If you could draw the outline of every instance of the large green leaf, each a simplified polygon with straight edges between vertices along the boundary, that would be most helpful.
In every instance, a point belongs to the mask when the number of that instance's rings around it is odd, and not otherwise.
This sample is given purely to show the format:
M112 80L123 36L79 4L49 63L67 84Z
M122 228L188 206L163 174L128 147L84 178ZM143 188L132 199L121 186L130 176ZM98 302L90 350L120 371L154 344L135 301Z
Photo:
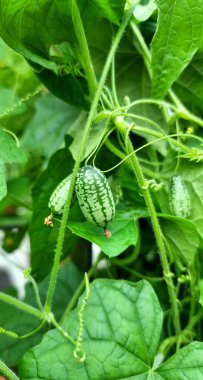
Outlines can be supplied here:
M53 312L58 320L60 318L74 292L78 286L81 279L81 274L74 265L69 263L60 268L52 305ZM19 310L14 309L11 305L0 302L0 326L8 330L11 330L21 335L27 334L36 328L41 322L34 317ZM17 364L24 353L31 347L37 344L41 339L47 328L45 330L44 328L33 336L22 340L15 340L3 335L0 336L0 356L7 364L12 366ZM26 291L25 302L37 307L34 291L32 286L29 283L26 287ZM46 298L46 294L49 282L49 275L39 285L39 290L42 302L43 304Z
M151 366L158 347L162 322L162 313L155 294L151 286L145 280L135 284L126 281L104 280L95 280L91 288L91 293L84 313L85 331L83 335L83 344L86 355L85 363L79 363L73 356L74 347L56 331L49 332L44 338L42 343L25 355L21 365L21 380L30 379L37 380L41 378L50 380L56 378L61 380L69 378L73 380L99 379L106 380L137 378L146 379L146 374ZM65 319L64 326L72 336L77 337L78 325L75 311Z
M159 0L157 1L159 12L157 31L152 42L152 71L153 75L152 80L154 97L163 98L170 86L174 82L189 63L201 44L202 34L203 16L202 7L202 0Z
M13 0L10 1L2 0L0 6L1 26L0 31L1 35L9 45L27 58L32 60L49 68L56 68L49 60L51 46L56 46L66 41L71 43L78 44L73 25L71 11L71 2L62 1L40 0L36 3L34 0L30 0L29 3L25 0L20 0L17 2ZM101 3L99 0L94 0L90 3L86 0L79 0L78 5L80 10L84 25L93 24L101 18L105 18L114 23L118 24L123 13L124 1L122 0L117 1L111 0L107 0ZM67 57L70 62L77 50L77 46L74 51L70 51L75 47L71 47Z
M4 165L0 164L0 200L5 197L6 193L7 193L6 178Z
M125 281L99 279L92 284L90 294L84 314L84 330L82 343L86 356L85 362L80 362L73 356L74 346L70 343L56 330L46 334L42 342L26 354L21 362L20 373L21 380L52 380L56 379L64 380L68 379L75 380L122 380L161 380L188 380L201 379L203 374L203 343L195 342L180 350L157 369L154 364L154 360L157 353L162 323L162 312L155 294L151 286L145 281L141 281L135 284ZM69 315L64 322L63 327L76 339L78 332L78 324L76 310Z
M54 71L40 67L40 72L37 72L36 74L39 80L56 96L60 99L70 104L79 108L84 109L88 108L89 100L87 95L88 91L87 88L87 84L84 78L77 77L70 74L63 74L65 75L56 74ZM33 66L31 62L29 63Z
M67 148L57 151L51 158L48 167L41 175L34 186L32 194L33 198L33 217L30 226L31 256L31 260L33 272L37 277L38 279L42 279L50 270L52 266L55 249L58 233L58 224L55 222L53 228L44 225L44 220L51 212L48 206L49 199L53 191L60 181L64 178L71 172L73 165L73 161ZM66 241L64 245L64 253L69 254L76 240L76 237L71 233L66 233Z
M83 156L83 160L84 159L93 151L93 149L97 147L103 138L105 133L107 132L107 128L105 127L106 121L105 119L105 121L94 123L90 132L88 138ZM68 133L73 137L73 141L69 148L71 152L74 159L75 160L77 159L81 146L81 142L84 135L85 130L84 126L85 122L85 118L83 116L83 118L80 122L81 126L76 123L75 124L75 129Z
M199 380L203 378L203 362L202 358L203 348L203 343L198 342L194 342L184 348L180 350L165 363L161 365L159 369L157 369L158 379L170 380L174 379L175 380L186 380L184 379L191 380Z
M74 28L72 9L72 2L64 0L39 0L36 4L36 0L30 0L29 3L25 0L20 0L17 2L13 0L9 2L2 0L0 4L0 15L1 21L0 30L0 34L7 44L21 54L36 68L40 80L54 93L65 101L83 108L87 106L88 102L88 92L86 80L84 77L84 70L86 65L86 61L80 46L83 42L79 41ZM106 0L102 2L98 0L94 0L90 2L86 0L79 0L78 6L86 33L90 35L90 30L92 39L97 41L98 31L98 23L101 19L105 19L109 23L119 24L124 10L125 1ZM78 23L77 16L74 15L74 20L76 24ZM109 28L110 34L110 41L112 34L112 30ZM103 34L103 29L98 32ZM97 58L92 59L95 62Z
M116 60L116 86L119 98L122 104L124 102L124 98L128 96L132 102L132 100L136 100L142 98L148 98L150 95L151 87L148 74L142 60L138 54L128 40L124 39L121 44L117 53ZM152 120L157 112L155 107L146 104L141 104L136 108L134 108L134 112L142 116L148 117L148 111Z
M69 229L75 234L97 244L105 254L111 257L117 256L121 253L131 245L136 245L138 238L138 228L135 222L135 216L133 210L132 212L124 210L125 211L117 211L115 217L112 222L108 225L108 229L110 229L112 235L110 239L105 238L104 235L103 229L91 223L86 221L82 222L74 221L69 221L68 224Z
M169 246L171 255L172 255L171 259L175 261L177 259L181 259L188 265L192 264L196 255L199 244L199 240L196 228L193 222L189 220L184 219L168 215L162 214L160 220L162 230Z
M138 53L136 53L135 49L125 37L121 42L121 44L117 52L116 59L116 87L120 103L123 104L125 97L128 97L131 101L150 98L151 94L151 84L149 76L143 61ZM136 115L147 118L158 124L163 131L167 134L168 127L159 108L151 104L142 103L132 108L128 111ZM157 141L154 145L161 154L165 156L166 152L167 143L163 141L161 143ZM132 118L132 122L136 121L136 125L149 128L149 122ZM143 136L149 141L154 140L154 137L136 131L136 134ZM150 126L153 130L154 126ZM147 152L149 154L149 148Z
M22 163L26 161L27 159L24 152L17 146L15 141L13 137L7 133L1 128L0 129L0 141L1 145L0 154L0 163L13 163L17 162Z
M37 100L36 106L36 110L34 116L31 120L27 127L22 140L22 146L30 151L44 156L47 158L51 157L54 152L60 147L68 130L76 120L79 115L79 111L73 107L70 106L59 100L54 96L49 94Z
M203 97L203 65L202 61L203 57L203 51L198 51L195 55L190 64L186 68L178 79L174 85L174 88L181 100L187 105L189 109L194 109L194 105L195 105L202 109L203 107L202 103Z

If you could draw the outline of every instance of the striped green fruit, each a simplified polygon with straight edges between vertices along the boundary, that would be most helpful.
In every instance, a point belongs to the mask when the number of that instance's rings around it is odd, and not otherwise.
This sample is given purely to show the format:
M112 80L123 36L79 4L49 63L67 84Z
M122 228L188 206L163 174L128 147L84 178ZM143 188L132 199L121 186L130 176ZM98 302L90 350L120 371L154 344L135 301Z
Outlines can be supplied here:
M49 201L48 206L53 214L62 214L64 209L64 206L68 196L70 185L72 173L70 175L63 179L57 186L53 192L51 196Z
M104 228L106 238L110 237L110 231L106 230L107 225L113 218L115 214L115 206L113 196L110 187L106 178L101 172L100 170L92 166L87 165L80 169L77 175L75 187L76 193L80 207L86 219L91 222L99 226Z
M190 216L191 212L191 206L190 197L184 181L180 175L173 175L171 178L169 186L169 203L172 214L178 217L186 218Z

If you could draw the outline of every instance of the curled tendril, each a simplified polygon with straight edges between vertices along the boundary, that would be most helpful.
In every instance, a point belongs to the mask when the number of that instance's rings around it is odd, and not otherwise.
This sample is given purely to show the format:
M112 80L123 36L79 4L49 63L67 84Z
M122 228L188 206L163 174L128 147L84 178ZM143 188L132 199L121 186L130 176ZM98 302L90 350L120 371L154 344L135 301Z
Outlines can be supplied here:
M183 284L181 283L186 283L190 281L190 277L187 273L186 275L182 274L179 278L178 276L178 283Z
M85 274L86 292L84 297L82 300L82 302L78 312L79 328L78 334L76 342L76 347L73 353L74 357L80 362L84 362L85 358L86 358L86 354L83 348L82 343L82 337L84 329L84 312L90 293L89 280L86 272Z
M157 192L163 188L163 183L157 183L154 179L150 179L152 180L145 181L145 186L142 187L142 189L146 189L150 188L154 190L156 192Z
M9 107L0 115L0 119L4 118L5 117L9 116L9 114L13 112L16 108L20 107L21 105L40 93L41 93L44 88L44 86L40 85L36 90L32 92L27 94L25 97L21 98L18 102L14 104L10 107Z
M29 277L31 273L31 267L28 268L23 271L23 274L25 279L29 278Z
M203 160L203 150L201 150L197 148L191 148L191 151L187 153L180 155L179 156L179 157L189 159L191 161L199 162Z
M60 76L64 76L68 74L72 74L74 76L85 77L84 73L82 71L82 67L77 63L75 64L66 64L62 65L56 70L56 74Z

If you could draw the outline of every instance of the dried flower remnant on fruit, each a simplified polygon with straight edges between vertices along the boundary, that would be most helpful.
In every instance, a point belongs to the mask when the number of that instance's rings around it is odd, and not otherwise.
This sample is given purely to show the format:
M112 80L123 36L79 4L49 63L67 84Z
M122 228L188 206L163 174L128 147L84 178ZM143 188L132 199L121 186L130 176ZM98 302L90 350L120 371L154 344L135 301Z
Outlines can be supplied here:
M104 229L104 235L106 239L107 237L107 239L111 238L111 233L108 229Z
M53 227L53 216L51 213L49 216L44 219L44 224L50 227Z

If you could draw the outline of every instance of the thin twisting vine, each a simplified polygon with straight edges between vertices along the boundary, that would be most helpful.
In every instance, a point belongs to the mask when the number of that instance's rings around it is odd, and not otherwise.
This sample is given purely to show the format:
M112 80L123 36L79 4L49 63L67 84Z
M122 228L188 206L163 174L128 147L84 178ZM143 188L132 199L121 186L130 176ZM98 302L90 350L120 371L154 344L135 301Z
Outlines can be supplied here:
M15 109L20 107L22 104L27 102L33 97L41 93L44 88L44 86L40 85L37 89L32 92L27 94L26 96L22 98L17 102L13 105L5 110L1 115L0 113L0 119L4 119L2 118L9 116ZM7 132L11 133L10 131Z
M82 341L84 328L84 313L87 303L87 301L90 295L90 290L89 281L87 273L85 273L85 280L86 290L85 295L82 299L81 304L79 307L78 316L79 327L78 334L76 341L76 347L74 351L74 357L80 362L84 362L86 355L82 345Z

